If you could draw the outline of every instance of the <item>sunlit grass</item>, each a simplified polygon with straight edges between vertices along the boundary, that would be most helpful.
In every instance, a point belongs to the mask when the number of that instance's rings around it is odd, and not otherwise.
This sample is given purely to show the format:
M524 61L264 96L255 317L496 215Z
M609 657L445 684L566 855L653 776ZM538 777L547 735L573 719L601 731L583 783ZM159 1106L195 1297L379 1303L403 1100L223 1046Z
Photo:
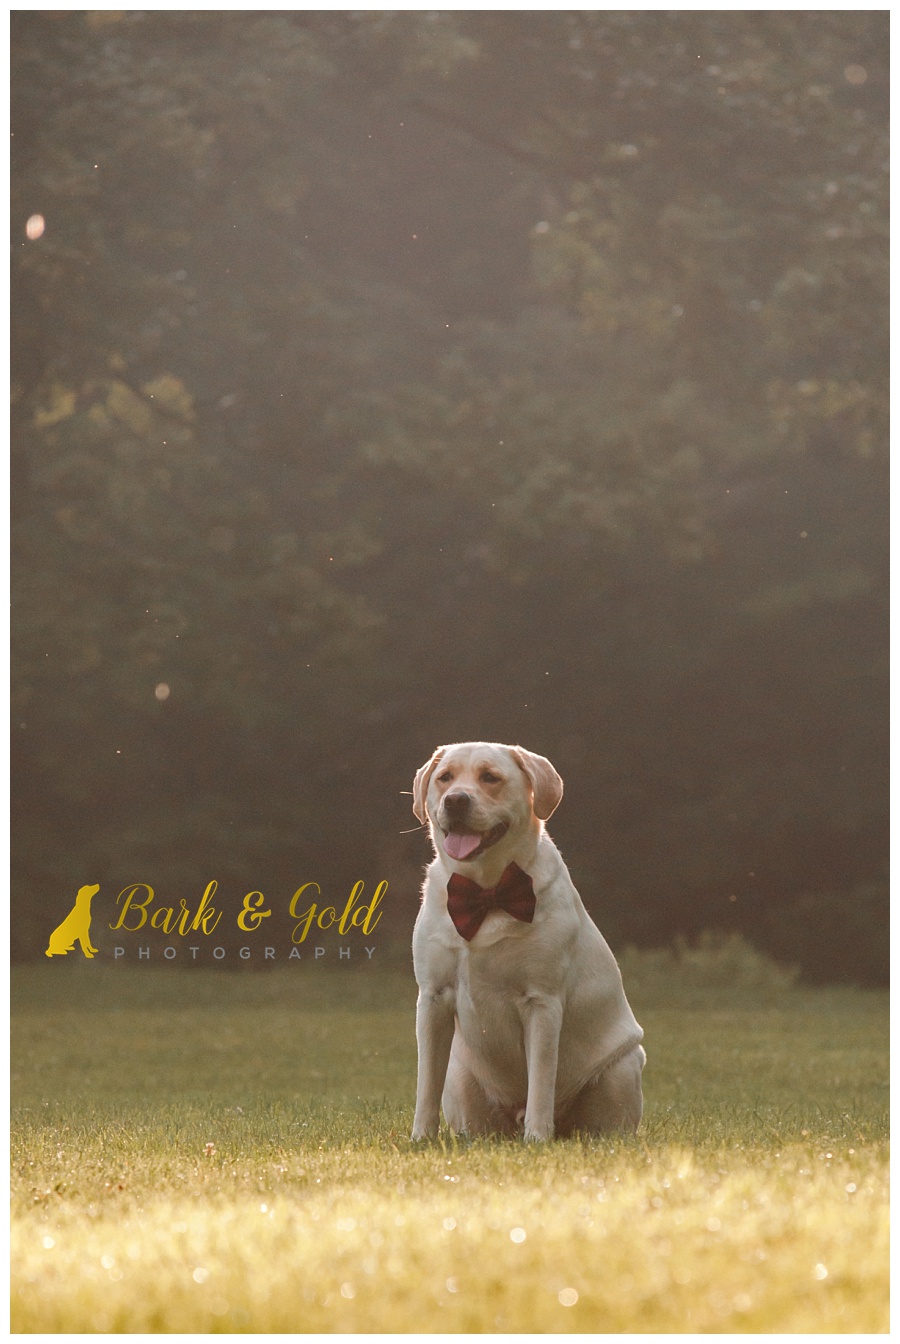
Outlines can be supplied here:
M737 967L722 988L711 955L705 973L631 961L631 999L647 1032L646 1121L639 1136L528 1146L510 1140L414 1146L409 1140L415 1072L413 978L405 972L316 970L315 976L188 973L68 965L26 968L14 976L13 1329L25 1332L877 1332L887 1329L887 1188L886 995L848 990L804 991Z

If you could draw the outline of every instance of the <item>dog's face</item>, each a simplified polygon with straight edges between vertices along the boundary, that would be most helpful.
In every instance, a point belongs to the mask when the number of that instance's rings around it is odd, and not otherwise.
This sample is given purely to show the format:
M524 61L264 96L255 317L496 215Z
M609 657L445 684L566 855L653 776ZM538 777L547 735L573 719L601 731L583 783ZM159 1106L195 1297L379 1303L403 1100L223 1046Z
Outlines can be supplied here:
M562 780L548 760L522 748L482 742L474 742L441 747L417 773L414 785L414 810L420 821L430 820L435 846L455 862L474 862L494 846L518 836L551 815L562 796Z

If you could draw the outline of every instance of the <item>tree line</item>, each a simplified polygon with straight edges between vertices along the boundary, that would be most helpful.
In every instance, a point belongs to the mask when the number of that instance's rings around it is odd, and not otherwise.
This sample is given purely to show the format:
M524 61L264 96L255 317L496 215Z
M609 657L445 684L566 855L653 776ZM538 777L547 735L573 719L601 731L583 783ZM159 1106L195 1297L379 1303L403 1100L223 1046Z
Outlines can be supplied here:
M567 795L551 826L588 904L614 946L732 928L816 978L879 982L886 974L887 15L873 12L98 12L13 14L13 582L14 944L21 957L41 952L49 907L90 879L117 891L136 881L194 898L214 878L224 890L289 892L308 879L337 888L389 880L381 933L404 945L428 848L402 793L437 742L474 738L520 742L555 761Z

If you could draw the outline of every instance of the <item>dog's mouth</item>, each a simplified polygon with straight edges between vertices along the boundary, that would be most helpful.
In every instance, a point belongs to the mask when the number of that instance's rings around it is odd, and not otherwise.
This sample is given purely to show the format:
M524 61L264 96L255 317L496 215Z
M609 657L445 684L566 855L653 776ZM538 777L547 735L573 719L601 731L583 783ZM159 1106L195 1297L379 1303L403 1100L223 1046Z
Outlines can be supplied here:
M508 829L508 823L500 823L485 834L462 828L456 828L444 832L443 848L450 857L458 861L472 860L494 845L504 836Z

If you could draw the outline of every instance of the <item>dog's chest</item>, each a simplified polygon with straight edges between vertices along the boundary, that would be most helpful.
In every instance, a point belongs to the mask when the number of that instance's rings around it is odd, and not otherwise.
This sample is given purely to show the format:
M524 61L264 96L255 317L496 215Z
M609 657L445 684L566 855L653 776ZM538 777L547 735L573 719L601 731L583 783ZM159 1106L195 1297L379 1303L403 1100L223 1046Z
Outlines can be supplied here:
M464 1037L483 1054L497 1052L507 1059L513 1050L513 1043L520 1045L522 1038L522 1007L528 995L534 991L542 978L538 969L541 960L533 930L497 912L483 927L465 950L459 961L457 991L457 1014Z
M523 1020L521 1010L524 994L521 978L484 978L462 972L457 989L456 1008L458 1031L472 1055L483 1062L492 1077L510 1084L515 1092L521 1091L526 1079Z
M494 959L517 955L521 950L522 943L528 941L534 927L503 910L489 910L475 934L468 944L468 950L477 956L481 952L490 948Z

